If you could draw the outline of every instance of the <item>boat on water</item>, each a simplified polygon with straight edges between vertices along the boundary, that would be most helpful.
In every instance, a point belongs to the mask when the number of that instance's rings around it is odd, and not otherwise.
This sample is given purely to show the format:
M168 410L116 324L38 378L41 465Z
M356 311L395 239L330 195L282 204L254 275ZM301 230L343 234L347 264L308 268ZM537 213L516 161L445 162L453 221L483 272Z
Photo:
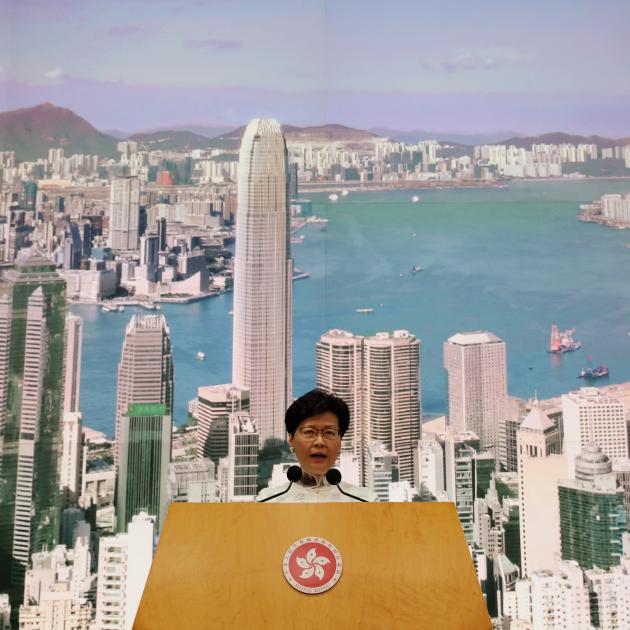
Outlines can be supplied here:
M328 219L316 216L311 216L306 219L307 224L308 223L319 223L324 224L328 223Z
M300 235L296 236L292 236L290 240L291 240L291 244L301 244L304 240L304 235Z
M420 197L417 195L413 195L412 198L412 202L414 203L418 203L420 201Z
M120 312L124 312L124 310L125 310L123 305L118 305L117 309L116 310Z
M582 378L586 380L596 379L608 376L609 374L609 368L604 365L600 365L594 368L584 368L579 372L578 378Z
M370 313L374 312L374 308L370 307L365 307L367 308L359 308L355 309L355 312L358 313Z
M102 307L102 312L115 312L124 311L124 307L122 305L112 304L104 304Z
M300 280L305 279L310 277L310 273L306 272L305 272L299 268L295 267L294 267L293 271L292 280L297 281L295 280Z
M335 202L337 201L339 197L336 193L331 193L333 194L328 195L328 199L333 202Z
M411 268L411 273L414 274L423 271L423 268L419 266L415 265Z
M582 347L581 341L575 341L572 336L576 329L568 329L563 331L559 331L558 326L554 324L551 329L551 338L548 353L561 354L578 350Z
M349 192L349 191L345 189L341 192L341 196L344 197L348 196Z
M200 351L199 350L196 354L196 359L200 361L206 360L205 359L205 353Z

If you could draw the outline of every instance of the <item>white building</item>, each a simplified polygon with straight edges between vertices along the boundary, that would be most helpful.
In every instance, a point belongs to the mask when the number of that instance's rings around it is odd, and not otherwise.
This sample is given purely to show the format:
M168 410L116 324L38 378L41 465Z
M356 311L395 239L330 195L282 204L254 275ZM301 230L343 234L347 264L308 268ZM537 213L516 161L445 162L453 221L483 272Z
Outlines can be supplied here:
M368 445L367 452L366 474L367 480L366 486L377 495L380 502L387 502L389 499L389 487L392 482L398 481L399 477L399 459L397 454L387 449L385 445L379 442L373 441Z
M83 326L81 317L70 314L66 316L66 326L65 333L66 337L64 350L65 352L64 360L65 366L63 412L79 412L80 408L80 389L82 346L82 332Z
M126 533L100 539L96 618L96 630L131 630L144 588L151 564L154 550L155 528L154 518L143 513L133 517Z
M560 524L558 490L558 481L566 476L566 456L560 454L560 438L558 429L536 403L524 420L517 432L521 551L521 575L527 578L534 570L553 569L560 556Z
M109 245L112 249L122 251L132 251L137 250L138 246L140 212L139 208L140 182L138 177L121 177L112 180L110 192L109 219Z
M81 414L76 412L64 412L62 423L62 446L60 472L60 488L62 495L62 507L76 505L81 493L81 478L83 454L83 438L81 418Z
M586 446L591 443L596 443L610 459L623 458L628 458L628 433L625 409L623 403L593 387L584 387L579 390L563 395L562 400L564 435L564 450L567 456L568 472L569 479L575 477L575 458L582 450Z
M449 338L444 345L444 363L448 378L448 411L449 423L455 432L472 431L480 437L482 450L491 449L498 457L499 425L505 420L508 409L506 351L506 343L490 332L481 331L466 333L458 333Z
M253 501L257 494L258 450L259 439L255 423L251 419L247 412L238 412L230 415L229 420L228 449L228 477L227 500L231 502Z
M117 275L115 269L89 269L87 270L60 270L59 275L66 281L67 289L67 296L69 300L88 303L97 303L104 299L112 296L116 293L117 287Z
M0 630L11 630L10 618L11 616L11 609L10 602L8 594L0 594Z
M292 384L292 261L290 257L290 223L287 193L288 187L288 170L286 145L279 122L273 120L255 119L249 123L243 137L239 156L238 207L236 225L236 251L234 269L234 297L232 382L251 391L251 417L258 427L261 444L270 436L283 439L285 435L284 414L291 399Z
M200 484L207 484L215 482L215 464L208 458L200 458L192 460L171 462L169 468L169 482L170 486L171 502L189 502L191 490Z
M445 491L444 466L444 453L441 445L434 434L429 433L418 442L416 457L416 487L421 496L429 497L430 496L436 497L441 493Z

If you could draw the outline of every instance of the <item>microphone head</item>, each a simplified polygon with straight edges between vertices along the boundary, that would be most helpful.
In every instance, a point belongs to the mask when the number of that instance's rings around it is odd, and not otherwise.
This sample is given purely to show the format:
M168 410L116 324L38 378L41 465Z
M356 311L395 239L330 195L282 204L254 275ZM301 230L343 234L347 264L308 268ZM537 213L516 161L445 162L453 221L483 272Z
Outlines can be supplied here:
M327 471L325 476L328 483L332 485L337 485L341 482L342 476L339 470L334 468L332 468Z
M291 465L287 470L286 475L289 481L293 483L299 481L302 477L302 469L297 465Z

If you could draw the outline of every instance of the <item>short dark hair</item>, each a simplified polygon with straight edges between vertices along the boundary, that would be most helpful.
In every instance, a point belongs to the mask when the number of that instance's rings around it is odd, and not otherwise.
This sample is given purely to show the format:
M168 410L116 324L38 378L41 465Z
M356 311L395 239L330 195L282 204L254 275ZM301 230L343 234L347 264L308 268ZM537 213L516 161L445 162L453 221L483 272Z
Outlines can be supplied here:
M350 415L348 405L340 398L329 392L317 388L308 392L295 400L288 408L285 415L285 424L287 432L293 436L301 422L311 417L325 413L330 412L337 417L341 436L345 434L348 428L350 421Z

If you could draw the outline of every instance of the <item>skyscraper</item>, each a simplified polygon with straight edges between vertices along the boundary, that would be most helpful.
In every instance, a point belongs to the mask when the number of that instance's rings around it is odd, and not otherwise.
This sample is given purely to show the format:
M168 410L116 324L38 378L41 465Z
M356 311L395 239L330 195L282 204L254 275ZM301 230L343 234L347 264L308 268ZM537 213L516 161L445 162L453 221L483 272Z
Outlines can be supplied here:
M122 419L131 404L163 404L166 408L166 413L172 416L173 402L173 365L170 332L164 316L162 314L143 316L133 315L126 329L118 371L118 382L116 412L116 435L117 445L115 456L117 463L119 456L119 438Z
M558 485L560 516L560 535L562 558L566 560L576 560L584 570L596 567L606 569L619 564L622 553L622 535L627 529L627 515L625 506L623 489L617 485L616 475L612 471L612 464L609 458L598 445L590 444L585 447L575 459L575 479L563 480Z
M521 552L521 576L528 576L534 571L553 567L560 550L559 531L559 516L557 480L566 475L566 457L560 454L560 435L557 427L535 402L533 407L522 423L517 433L518 467L520 514Z
M322 335L316 345L316 387L331 392L343 399L349 407L350 415L350 426L342 441L342 451L352 451L360 457L363 438L363 342L364 338L347 331L334 329Z
M171 450L172 417L164 404L131 404L123 417L120 427L118 450L119 454L117 484L117 503L116 510L118 531L124 532L132 517L144 510L156 515L156 523L158 530L162 527L167 511L169 496L169 468Z
M79 316L69 314L66 319L65 359L64 391L63 412L80 412L80 386L82 343L82 331L83 327L82 320Z
M0 591L20 591L30 553L46 546L52 548L56 542L59 525L59 460L61 452L61 421L63 402L63 371L66 310L65 283L56 273L54 264L33 250L23 250L13 268L5 273L5 281L0 288L0 427L0 499Z
M482 450L493 449L498 456L499 426L508 411L506 355L505 343L494 334L484 331L454 334L444 343L444 363L448 378L448 413L449 423L455 432L472 431L480 437Z
M138 177L119 177L112 180L110 192L109 221L109 245L112 249L126 251L137 250L140 227L140 211L139 207L140 185Z
M251 391L251 417L258 427L261 445L269 437L283 438L285 433L283 418L291 396L292 368L291 352L292 318L292 261L290 257L290 226L288 200L288 173L286 144L279 123L274 120L255 119L247 126L242 141L239 160L238 201L234 279L233 363L232 382Z
M420 351L420 341L412 334L405 330L398 330L391 333L381 332L365 338L364 345L365 394L364 409L364 439L366 444L376 441L381 442L387 449L395 452L399 459L400 478L414 485L414 453L421 435Z

